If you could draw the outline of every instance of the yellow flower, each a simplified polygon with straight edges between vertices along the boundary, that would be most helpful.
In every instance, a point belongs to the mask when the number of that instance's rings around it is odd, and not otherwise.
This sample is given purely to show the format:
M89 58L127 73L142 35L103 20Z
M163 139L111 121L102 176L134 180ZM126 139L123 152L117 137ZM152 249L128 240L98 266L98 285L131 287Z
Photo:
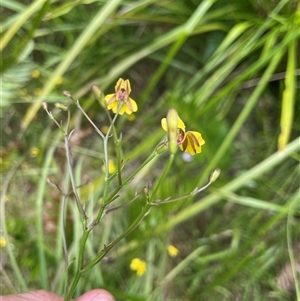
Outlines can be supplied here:
M171 245L169 245L167 249L168 249L169 256L174 257L176 257L179 251L175 246Z
M31 77L34 78L38 78L40 75L40 71L38 69L34 69L31 74Z
M114 161L109 159L108 162L108 166L109 174L111 174L115 172L116 171L116 167L114 163ZM102 168L103 172L105 172L105 165L103 165Z
M185 125L183 121L181 120L179 116L178 115L177 136L177 143L179 147L181 150L190 154L193 155L197 153L201 153L201 146L206 143L205 142L202 137L200 133L195 131L185 131ZM168 132L167 120L164 117L161 121L162 128L167 132Z
M34 95L37 96L41 95L42 91L42 89L38 88L37 87L34 91Z
M139 259L139 258L135 258L131 261L130 268L131 270L136 271L136 272L138 276L142 276L145 273L146 269L146 262Z
M39 154L40 151L39 150L37 147L33 147L35 148L31 148L30 151L30 156L34 158L35 157Z
M130 121L134 121L136 118L135 114L130 114L132 115L128 115L127 120Z
M119 115L123 115L125 113L129 115L138 110L137 105L135 101L129 97L130 91L131 93L131 88L129 80L125 80L121 78L120 78L116 84L115 89L115 93L106 95L105 98L106 103L109 110L112 109L113 113L117 113L119 105L120 103L121 107L118 113Z
M3 248L5 247L7 243L6 244L6 239L2 236L0 236L0 247Z
M63 80L63 78L59 76L59 77L56 78L55 85L57 85L57 86L62 84Z

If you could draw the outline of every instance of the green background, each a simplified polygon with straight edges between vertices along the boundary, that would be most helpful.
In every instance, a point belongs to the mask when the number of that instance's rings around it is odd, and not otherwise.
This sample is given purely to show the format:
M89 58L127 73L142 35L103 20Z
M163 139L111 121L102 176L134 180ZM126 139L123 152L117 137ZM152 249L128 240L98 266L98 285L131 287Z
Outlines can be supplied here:
M119 77L131 80L132 96L139 108L133 119L126 116L118 118L115 129L122 134L122 150L126 164L123 171L125 176L135 170L166 136L159 123L171 107L175 108L189 130L200 131L205 141L201 154L186 159L179 150L169 173L156 196L160 199L184 195L205 184L211 171L218 167L223 171L218 180L202 193L184 200L155 207L138 227L112 250L102 263L85 273L77 288L76 297L89 289L100 287L107 289L119 300L296 300L300 298L299 280L293 281L300 268L299 191L300 108L299 104L300 6L298 1L181 0L101 1L86 0L70 1L25 1L1 0L1 7L1 194L1 234L8 244L1 248L1 294L44 288L62 294L64 289L64 265L62 249L61 213L62 195L57 185L67 192L70 188L62 134L40 105L43 100L58 121L66 122L66 113L54 107L56 102L69 105L71 112L71 128L75 128L72 143L74 173L81 197L91 220L99 207L104 180L103 165L103 142L72 102L62 94L62 90L70 90L100 130L109 125L104 109L93 97L90 85L95 84L106 94L113 93L115 84ZM89 237L85 260L91 260L99 250L125 230L140 212L146 199L140 197L131 204L105 216ZM168 154L163 154L139 173L120 193L116 206L126 203L149 182L154 183L160 177ZM71 260L77 254L81 231L80 219L73 199L68 197L68 209L66 218L67 240ZM147 272L139 278L128 266L135 256L147 262ZM179 249L178 257L170 258L166 250L170 243ZM110 159L115 160L114 143L109 139ZM75 269L75 263L70 263L70 278Z

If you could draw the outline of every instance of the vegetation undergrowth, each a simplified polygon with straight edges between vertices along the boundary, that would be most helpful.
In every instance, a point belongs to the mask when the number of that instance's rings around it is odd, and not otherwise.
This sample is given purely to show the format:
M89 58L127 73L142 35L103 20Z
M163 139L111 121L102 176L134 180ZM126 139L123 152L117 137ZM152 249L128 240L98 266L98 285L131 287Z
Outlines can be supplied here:
M300 6L297 0L261 1L240 1L192 0L170 1L81 0L68 2L44 0L27 1L1 0L1 144L0 281L1 295L43 288L65 296L65 300L70 300L93 288L106 288L119 300L300 300L299 161L300 137L299 74Z

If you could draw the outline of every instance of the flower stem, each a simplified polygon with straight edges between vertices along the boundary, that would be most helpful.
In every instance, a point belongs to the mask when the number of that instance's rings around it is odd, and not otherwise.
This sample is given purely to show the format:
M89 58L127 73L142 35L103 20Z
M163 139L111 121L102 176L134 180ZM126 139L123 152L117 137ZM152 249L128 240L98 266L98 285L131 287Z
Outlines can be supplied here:
M95 129L98 134L104 139L104 135L103 134L93 122L89 117L85 111L84 111L79 102L79 100L75 100L72 95L69 91L63 91L63 94L68 97L74 102L77 107L87 119L90 123Z
M77 285L80 279L82 272L84 257L84 251L85 247L89 234L92 229L93 228L88 228L90 229L85 229L80 244L79 252L78 257L77 269L69 291L64 300L65 301L70 301L75 291Z
M125 232L124 232L116 239L107 246L106 246L97 254L95 258L91 261L82 269L83 259L84 249L89 233L93 229L86 230L83 235L81 242L79 255L78 262L78 267L70 289L64 300L65 301L70 301L75 291L77 285L81 277L81 275L103 259L110 250L120 241L134 230L141 222L144 218L149 212L151 208L152 204L146 204L142 211L133 223L129 226Z
M114 200L116 195L121 189L122 188L130 182L139 171L143 168L158 155L158 154L154 152L133 172L126 178L122 184L123 185L118 186L110 195L106 200L106 205L113 201Z
M82 219L83 221L83 230L86 226L86 223L87 217L83 209L77 190L73 173L72 166L71 158L70 153L69 139L67 135L66 133L64 138L65 142L65 147L68 165L69 172L73 193L74 194L76 203Z
M152 205L148 203L145 206L133 223L128 227L126 231L121 234L112 242L108 245L103 248L96 256L93 260L88 263L81 271L82 273L85 272L91 268L96 264L101 261L112 248L120 241L129 234L141 223L144 218L149 212L152 206Z
M165 166L163 173L162 172L161 176L153 189L153 190L150 196L149 201L152 202L154 197L157 192L158 188L160 187L169 171L174 159L174 154L170 154L169 159L166 165Z
M114 140L116 147L117 162L118 178L119 185L122 185L121 167L121 138L119 139L114 125L110 114L108 110L106 108L106 112L109 120L112 125L113 123L113 127L112 128ZM119 107L117 114L116 114L117 116L120 109L120 108Z

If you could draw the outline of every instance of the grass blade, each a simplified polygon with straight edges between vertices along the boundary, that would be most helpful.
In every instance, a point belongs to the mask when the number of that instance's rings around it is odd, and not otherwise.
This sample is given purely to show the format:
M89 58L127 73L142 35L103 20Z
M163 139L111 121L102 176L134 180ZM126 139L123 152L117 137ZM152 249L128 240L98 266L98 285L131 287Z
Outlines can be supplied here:
M94 34L116 8L122 0L113 0L108 2L107 2L105 6L101 9L99 11L92 20L87 27L78 38L70 50L66 54L64 58L51 75L49 79L44 86L40 96L37 98L35 103L33 103L27 111L22 121L22 128L24 132L33 119L37 112L41 106L41 102L50 92L55 85L58 78L61 77L68 68L79 54Z
M248 171L232 181L225 185L222 189L223 190L230 192L234 191L240 188L244 185L250 180L252 180L260 176L264 173L270 170L274 167L279 164L291 155L291 154L300 150L300 136L296 139L288 144L286 148L281 152L277 152L266 159ZM199 201L187 207L181 211L166 223L157 227L155 231L152 232L152 235L167 231L171 229L182 222L189 219L215 204L221 200L219 196L215 194L211 194Z
M283 92L282 105L281 118L280 120L281 132L278 138L278 149L281 150L287 145L290 136L292 124L293 123L294 107L295 100L296 80L295 72L296 66L296 41L292 40L290 45L288 49L288 58L286 74L285 83L285 89Z

